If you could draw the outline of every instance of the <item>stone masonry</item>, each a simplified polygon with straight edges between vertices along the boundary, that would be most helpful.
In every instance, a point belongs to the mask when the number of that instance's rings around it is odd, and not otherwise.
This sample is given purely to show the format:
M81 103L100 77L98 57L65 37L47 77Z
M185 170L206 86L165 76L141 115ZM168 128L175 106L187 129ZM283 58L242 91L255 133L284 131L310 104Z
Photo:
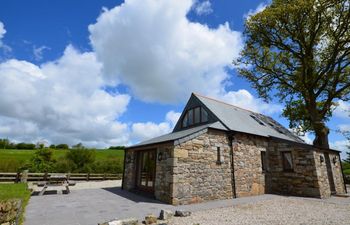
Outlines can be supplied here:
M174 158L176 161L176 165L173 169L173 194L171 203L175 205L197 203L212 200L233 198L231 159L229 143L227 136L224 132L212 130L209 130L208 132L178 145L174 149ZM218 160L218 151L221 151L221 156Z
M238 133L230 134L232 138L232 146L227 132L211 129L206 129L202 132L174 142L158 144L151 147L127 150L126 155L123 188L127 190L135 189L136 159L137 151L155 149L157 154L155 185L154 195L156 199L175 205L196 203L214 200L256 195L267 193L327 198L331 195L329 180L325 161L320 162L326 151L329 155L336 193L341 194L345 193L338 152L318 149L308 145L294 144L248 134ZM282 155L283 151L291 151L294 171L283 171ZM265 152L266 160L266 171L262 171L261 152Z

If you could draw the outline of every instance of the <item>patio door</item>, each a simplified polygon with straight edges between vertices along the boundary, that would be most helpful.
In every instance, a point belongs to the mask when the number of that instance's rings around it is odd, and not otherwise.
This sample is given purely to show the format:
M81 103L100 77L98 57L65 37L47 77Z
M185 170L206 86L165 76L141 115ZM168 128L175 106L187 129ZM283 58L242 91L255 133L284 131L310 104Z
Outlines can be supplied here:
M156 163L156 151L154 150L148 150L146 151L142 151L138 152L137 157L138 162L137 165L137 174L136 179L137 188L141 190L149 192L153 192L154 190L155 173Z

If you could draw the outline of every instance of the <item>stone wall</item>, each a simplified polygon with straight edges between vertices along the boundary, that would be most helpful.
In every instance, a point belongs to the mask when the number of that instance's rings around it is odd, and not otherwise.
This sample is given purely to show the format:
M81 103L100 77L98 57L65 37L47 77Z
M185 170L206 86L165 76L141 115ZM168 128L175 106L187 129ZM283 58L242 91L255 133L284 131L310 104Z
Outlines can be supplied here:
M248 196L264 194L265 192L265 175L262 170L261 154L262 150L266 152L268 145L267 139L255 136L238 133L235 134L232 142L234 153L234 166L235 174L234 172L235 179L236 193L237 197L241 197Z
M154 194L156 199L167 203L171 203L172 186L173 180L173 173L174 159L172 156L173 149L173 145L161 145L157 147L156 177L155 180L155 192ZM159 154L161 154L161 160L158 159Z
M229 141L225 132L211 130L191 139L183 142L175 146L173 154L174 159L173 178L173 183L172 204L176 205L181 204L186 204L197 203L212 200L233 198L231 159ZM222 154L218 162L218 154L217 156L218 146Z
M136 170L136 155L135 151L131 150L127 150L125 153L125 158L124 163L125 161L124 170L123 185L123 189L127 190L131 190L135 188Z
M315 158L315 152L309 149L281 142L270 142L268 152L269 170L266 174L269 178L269 183L267 183L268 187L269 193L292 195L301 196L320 197L320 192L319 187L318 176L316 171ZM282 152L289 151L293 154L292 155L294 171L288 172L283 170L282 159Z
M325 151L324 151L319 150L315 151L315 157L318 179L318 181L320 189L321 196L319 197L325 198L329 197L331 194L330 185L328 177L327 168L325 157ZM327 152L329 155L330 161L330 165L332 169L332 172L333 178L336 194L344 194L345 192L344 182L342 173L338 154L333 152ZM323 159L321 162L321 158Z

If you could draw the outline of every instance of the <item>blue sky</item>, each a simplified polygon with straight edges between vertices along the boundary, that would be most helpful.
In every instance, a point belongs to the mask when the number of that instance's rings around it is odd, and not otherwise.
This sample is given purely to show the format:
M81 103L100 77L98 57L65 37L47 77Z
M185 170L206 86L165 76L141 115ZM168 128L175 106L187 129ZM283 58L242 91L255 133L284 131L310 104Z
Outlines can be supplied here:
M213 97L246 108L268 114L286 126L288 122L280 116L282 105L277 102L267 104L260 100L246 81L238 77L230 62L238 55L243 43L242 34L246 17L263 9L267 2L259 0L237 1L179 0L175 1L135 0L122 1L112 0L89 1L75 0L47 1L41 0L31 1L5 0L0 2L0 75L3 81L0 85L0 137L7 137L16 141L25 141L74 144L81 142L88 146L104 146L129 144L171 131L172 128L192 91ZM341 102L329 124L331 129L349 129L349 118L344 111L350 108L350 103ZM333 131L329 137L333 147L344 150L346 142L342 136ZM312 139L312 134L308 134L307 138Z

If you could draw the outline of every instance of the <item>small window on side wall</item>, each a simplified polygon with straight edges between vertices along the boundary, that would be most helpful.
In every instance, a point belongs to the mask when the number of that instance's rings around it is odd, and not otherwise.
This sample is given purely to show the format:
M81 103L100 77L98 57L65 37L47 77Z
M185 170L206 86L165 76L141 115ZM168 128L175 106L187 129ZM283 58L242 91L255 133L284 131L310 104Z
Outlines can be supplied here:
M283 170L289 172L295 171L294 170L292 155L292 152L288 151L286 152L282 152L282 156Z
M261 151L261 158L262 172L265 172L266 170L266 152L265 151Z

